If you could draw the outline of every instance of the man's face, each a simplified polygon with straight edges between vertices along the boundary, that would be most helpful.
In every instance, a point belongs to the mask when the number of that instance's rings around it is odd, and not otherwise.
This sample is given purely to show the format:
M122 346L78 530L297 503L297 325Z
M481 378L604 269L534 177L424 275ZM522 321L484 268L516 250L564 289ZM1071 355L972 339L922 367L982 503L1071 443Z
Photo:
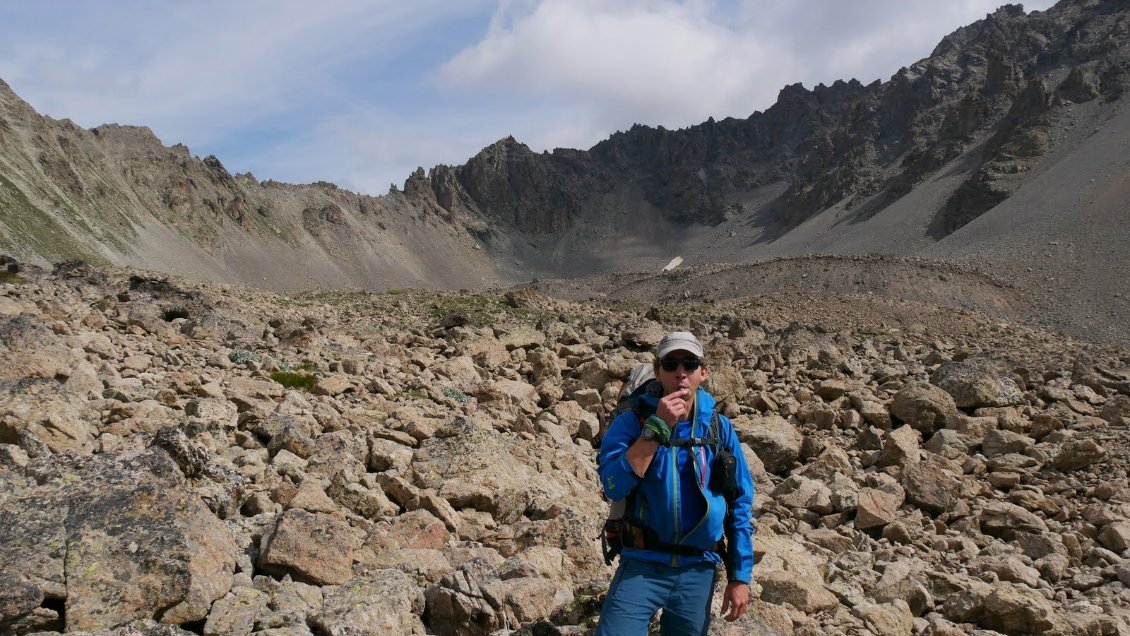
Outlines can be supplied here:
M704 362L693 354L684 350L678 350L668 354L662 359L657 361L655 367L655 374L661 385L665 395L682 388L688 389L688 398L693 395L699 386L707 377L707 370ZM699 365L693 371L686 368L688 366L695 366L696 361Z

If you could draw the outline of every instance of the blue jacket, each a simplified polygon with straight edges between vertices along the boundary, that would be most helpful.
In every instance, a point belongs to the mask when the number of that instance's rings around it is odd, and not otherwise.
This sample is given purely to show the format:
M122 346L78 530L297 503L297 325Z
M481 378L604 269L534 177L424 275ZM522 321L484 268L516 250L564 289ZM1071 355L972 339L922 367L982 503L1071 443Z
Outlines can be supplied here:
M657 533L661 542L706 550L703 556L682 556L666 552L624 547L622 558L660 562L678 566L708 561L719 563L722 557L712 550L723 537L727 505L724 496L708 488L714 451L712 446L660 446L643 479L637 476L627 460L626 451L639 437L642 429L637 411L653 414L658 404L658 393L654 390L643 392L635 409L624 412L614 419L602 441L599 456L599 474L604 492L613 501L633 495L627 514L635 524L649 528ZM750 583L754 561L752 537L753 529L751 510L754 497L754 485L732 424L726 417L719 415L719 434L722 445L736 457L739 492L732 513L733 532L727 538L726 566L732 580ZM716 400L700 387L696 392L694 415L687 421L678 423L671 438L708 437Z

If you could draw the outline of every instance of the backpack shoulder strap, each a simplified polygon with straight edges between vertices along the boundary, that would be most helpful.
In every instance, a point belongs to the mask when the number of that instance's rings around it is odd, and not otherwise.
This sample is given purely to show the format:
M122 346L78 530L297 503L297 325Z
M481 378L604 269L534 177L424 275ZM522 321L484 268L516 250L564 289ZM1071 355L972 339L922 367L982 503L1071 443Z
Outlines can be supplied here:
M721 407L717 405L711 416L709 430L706 440L706 445L712 446L716 452L722 443L719 415Z

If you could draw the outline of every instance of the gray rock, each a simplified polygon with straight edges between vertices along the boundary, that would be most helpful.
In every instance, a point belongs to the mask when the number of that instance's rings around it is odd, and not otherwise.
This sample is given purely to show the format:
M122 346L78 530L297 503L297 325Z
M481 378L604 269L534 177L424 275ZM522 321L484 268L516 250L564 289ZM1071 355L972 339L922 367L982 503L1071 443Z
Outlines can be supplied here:
M40 606L44 599L44 592L25 577L6 572L0 572L0 628L17 620L27 615Z
M884 568L882 577L874 584L871 595L875 601L882 603L904 603L912 616L920 616L934 608L934 598L925 584L927 564L916 559L887 563Z
M500 586L501 582L494 568L483 559L476 558L469 561L425 591L426 606L424 614L424 622L430 631L440 636L480 636L492 633L506 624L507 618L503 611Z
M864 622L873 634L880 636L903 636L913 632L914 617L907 603L900 599L893 603L885 604L862 603L852 608L852 615Z
M516 577L502 580L498 586L498 594L507 611L523 624L548 619L556 612L574 600L574 596L570 587L561 583L546 578L534 577Z
M1100 418L1115 426L1126 427L1130 427L1130 395L1118 394L1105 403L1099 415Z
M970 449L976 445L977 441L970 436L951 429L942 429L935 432L922 447L923 449L940 456L955 460L968 455Z
M1048 632L1055 628L1055 609L1047 599L1036 591L1009 583L999 583L991 587L982 584L956 594L946 600L943 611L948 619L962 623L970 623L1007 634L1040 634Z
M795 475L786 479L773 491L772 496L777 503L788 507L809 510L822 515L831 513L833 509L831 501L831 490L821 482L801 476Z
M213 604L202 631L205 636L247 636L255 630L258 619L270 611L268 605L270 595L251 587L235 586L228 593Z
M1107 450L1088 437L1080 439L1074 439L1066 443L1055 456L1052 463L1055 468L1062 470L1075 470L1087 467L1104 460L1107 455Z
M1130 521L1123 520L1112 523L1106 526L1100 533L1098 538L1101 543L1112 551L1120 553L1130 548Z
M15 574L22 573L50 598L67 598L66 630L99 630L126 621L153 616L158 609L161 620L177 624L204 619L213 601L229 591L237 551L230 532L197 498L186 490L182 472L163 450L154 449L140 454L92 456L37 466L44 483L0 505L0 515L18 522L0 525L0 570Z
M424 597L412 578L398 570L378 570L359 578L355 578L326 593L322 610L310 619L310 625L320 633L336 636L383 636L389 634L425 634L425 628L420 618L424 609Z
M972 358L959 362L951 362L941 365L931 376L931 383L941 388L951 395L956 406L961 408L1001 407L1024 404L1025 400L1023 394L1013 379L1002 373L997 363L983 358Z

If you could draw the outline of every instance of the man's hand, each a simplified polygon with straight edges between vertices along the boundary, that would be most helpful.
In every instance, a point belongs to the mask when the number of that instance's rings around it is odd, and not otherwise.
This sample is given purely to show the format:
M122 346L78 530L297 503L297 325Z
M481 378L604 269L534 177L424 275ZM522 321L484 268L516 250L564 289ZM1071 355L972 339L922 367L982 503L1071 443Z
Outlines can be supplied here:
M689 394L689 390L685 388L681 388L662 397L659 401L656 414L667 423L669 427L673 430L678 422L686 416L688 408L686 398Z
M721 610L724 620L731 622L735 621L741 617L747 609L749 601L749 588L748 584L738 581L732 581L727 586L724 595Z

